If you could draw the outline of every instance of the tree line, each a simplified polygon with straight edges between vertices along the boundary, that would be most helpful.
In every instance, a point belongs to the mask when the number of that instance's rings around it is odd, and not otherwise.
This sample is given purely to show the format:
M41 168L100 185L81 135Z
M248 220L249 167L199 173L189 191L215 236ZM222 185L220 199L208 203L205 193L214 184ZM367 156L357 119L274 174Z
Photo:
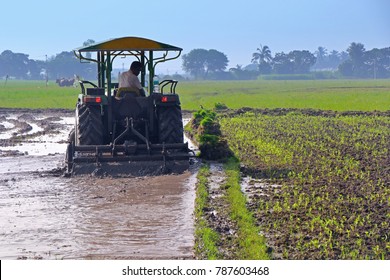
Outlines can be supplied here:
M320 47L313 53L307 50L294 50L287 53L279 52L272 55L271 49L267 45L262 45L253 52L251 58L251 64L244 66L240 65L227 69L229 61L227 55L214 49L194 49L182 56L182 69L196 79L256 79L260 75L266 76L301 75L310 75L314 73L316 77L377 78L390 78L390 47L379 49L366 50L362 43L352 43L346 51L340 52L335 50L328 52L325 47ZM0 77L12 77L18 79L34 80L43 79L54 79L76 75L86 79L95 80L97 75L95 65L87 63L82 63L74 56L73 52L65 51L44 60L36 60L30 59L28 54L14 53L10 50L5 50L0 55ZM83 45L87 46L95 42L89 38ZM331 73L331 75L320 75L324 73Z
M14 53L9 50L5 50L0 55L0 77L4 77L27 80L52 79L73 77L76 74L87 79L96 79L96 67L87 63L82 63L74 56L73 52L64 51L54 56L50 57L45 60L36 60L30 59L28 54L18 53Z
M238 65L227 70L228 60L226 55L215 50L194 49L187 54L183 56L183 68L186 72L199 79L254 79L261 75L302 75L313 74L312 76L318 78L334 78L338 77L353 78L390 78L390 48L374 49L366 51L363 44L359 43L351 43L347 51L339 52L335 50L328 52L325 47L320 47L313 53L307 50L294 50L287 53L283 52L278 52L273 56L269 47L260 45L252 55L251 60L252 64L246 66ZM311 76L301 76L306 78Z
M352 43L348 49L349 58L341 64L339 65L338 69L340 73L344 76L348 77L371 78L390 78L390 47L380 49L376 48L366 51L363 44L359 43Z

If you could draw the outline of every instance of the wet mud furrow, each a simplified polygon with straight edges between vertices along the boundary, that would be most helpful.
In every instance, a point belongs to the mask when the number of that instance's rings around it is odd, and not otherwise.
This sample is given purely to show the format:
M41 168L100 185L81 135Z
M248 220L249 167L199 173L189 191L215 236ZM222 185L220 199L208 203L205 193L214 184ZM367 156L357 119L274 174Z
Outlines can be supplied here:
M0 158L0 259L186 259L193 258L193 222L194 190L196 175L194 169L178 175L149 176L126 178L99 178L90 176L66 178L61 176L65 147L65 141L74 121L71 112L59 117L61 112L20 113L16 110L5 112L2 108L0 122L1 149ZM14 126L18 123L25 123L32 128L22 131ZM7 130L13 131L7 135Z

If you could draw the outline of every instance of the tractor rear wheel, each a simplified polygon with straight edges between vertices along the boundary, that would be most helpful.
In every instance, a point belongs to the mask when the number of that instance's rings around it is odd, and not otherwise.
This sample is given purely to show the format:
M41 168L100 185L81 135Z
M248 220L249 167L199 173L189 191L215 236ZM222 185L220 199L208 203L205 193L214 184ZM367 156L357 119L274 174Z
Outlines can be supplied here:
M87 106L84 104L77 106L76 111L76 136L75 134L76 145L99 145L103 144L103 123L101 115L101 110L100 106Z
M168 143L166 144L175 143L183 143L183 126L181 110L180 105L168 107L160 107L158 112L159 112L158 116L159 130L159 143Z

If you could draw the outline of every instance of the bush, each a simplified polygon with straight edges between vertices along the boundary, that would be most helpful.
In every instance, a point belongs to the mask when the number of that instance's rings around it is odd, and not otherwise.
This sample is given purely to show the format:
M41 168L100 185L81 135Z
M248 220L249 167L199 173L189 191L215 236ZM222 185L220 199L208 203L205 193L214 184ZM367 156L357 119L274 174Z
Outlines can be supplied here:
M211 110L203 109L194 113L191 123L192 132L192 136L198 143L202 158L210 160L219 160L225 158L231 154L226 142L222 137L219 123L217 119L217 113Z
M218 102L214 104L216 105L214 106L215 110L224 110L228 109L228 106L227 106L223 103Z

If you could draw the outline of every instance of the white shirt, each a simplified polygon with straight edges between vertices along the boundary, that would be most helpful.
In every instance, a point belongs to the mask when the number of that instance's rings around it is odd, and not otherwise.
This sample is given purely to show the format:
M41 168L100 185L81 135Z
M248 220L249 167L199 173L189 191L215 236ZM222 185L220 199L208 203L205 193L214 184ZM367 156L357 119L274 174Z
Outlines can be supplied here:
M119 82L119 87L131 87L135 88L142 89L142 87L139 80L137 76L132 73L131 70L127 70L129 71L124 72L120 75Z

